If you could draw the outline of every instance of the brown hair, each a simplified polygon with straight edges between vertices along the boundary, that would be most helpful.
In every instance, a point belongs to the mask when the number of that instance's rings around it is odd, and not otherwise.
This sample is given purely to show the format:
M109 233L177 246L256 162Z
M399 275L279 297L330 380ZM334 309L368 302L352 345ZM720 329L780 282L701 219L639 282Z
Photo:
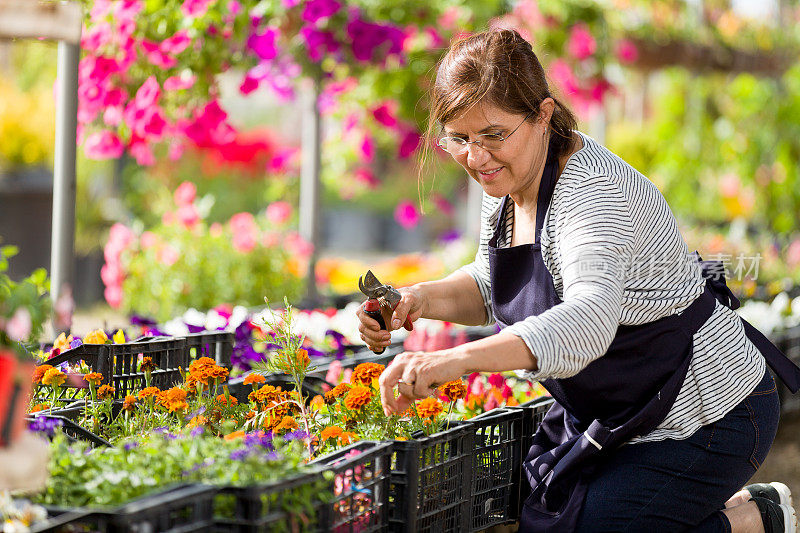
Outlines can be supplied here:
M455 42L438 64L435 84L432 90L431 107L420 168L420 176L442 126L446 123L457 118L481 101L494 105L507 112L523 115L535 112L528 120L537 120L539 113L539 107L543 100L549 97L554 99L556 105L549 124L553 134L550 145L554 155L560 157L567 153L571 144L572 130L577 129L577 120L568 108L551 94L543 68L531 46L516 30L498 29L476 34Z

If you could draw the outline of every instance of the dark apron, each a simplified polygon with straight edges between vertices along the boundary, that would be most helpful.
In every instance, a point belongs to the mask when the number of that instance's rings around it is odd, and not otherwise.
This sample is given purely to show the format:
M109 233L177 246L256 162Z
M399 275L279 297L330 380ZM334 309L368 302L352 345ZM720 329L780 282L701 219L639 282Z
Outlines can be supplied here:
M520 519L520 531L571 531L575 528L592 472L615 448L634 437L644 435L655 429L665 418L677 397L691 362L693 336L712 314L717 300L732 309L738 308L739 302L728 288L717 262L704 262L695 251L706 282L704 292L682 313L641 325L620 325L607 352L576 375L565 379L548 379L541 382L556 400L538 429L523 465L532 489ZM556 158L548 157L538 193L535 243L505 248L496 248L508 199L502 201L497 226L488 246L493 310L497 322L501 328L542 313L561 302L541 255L540 234L557 179L558 164ZM800 389L800 370L761 333L743 319L746 335L792 392Z

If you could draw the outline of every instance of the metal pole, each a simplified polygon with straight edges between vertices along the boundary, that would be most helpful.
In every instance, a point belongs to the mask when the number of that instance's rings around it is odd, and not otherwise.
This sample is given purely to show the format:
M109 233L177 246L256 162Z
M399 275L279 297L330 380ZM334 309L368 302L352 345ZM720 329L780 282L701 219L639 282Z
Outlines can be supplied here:
M54 302L66 291L72 291L73 278L76 184L76 149L78 70L80 51L79 45L61 41L58 45L58 60L54 174L51 255L51 296ZM69 328L70 324L58 324L53 323L55 331L62 331Z
M320 196L321 142L321 117L318 106L318 102L320 91L320 81L317 77L310 89L305 92L302 104L302 134L301 141L302 155L299 212L299 227L300 235L307 241L313 245L313 250L309 259L306 297L308 302L313 305L320 299L316 283L315 270L319 252L320 241L319 234Z
M465 234L471 242L478 242L480 236L481 214L481 210L483 195L483 189L476 181L471 178L467 178L468 183L466 211Z

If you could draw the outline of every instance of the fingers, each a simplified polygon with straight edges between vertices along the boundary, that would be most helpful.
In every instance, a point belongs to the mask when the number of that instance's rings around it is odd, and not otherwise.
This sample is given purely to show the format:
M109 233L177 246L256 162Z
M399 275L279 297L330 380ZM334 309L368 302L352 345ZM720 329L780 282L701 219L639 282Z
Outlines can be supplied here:
M388 331L380 329L379 323L368 315L364 310L363 304L356 313L360 323L358 329L360 334L360 338L366 343L371 350L376 351L389 345L391 341L391 336Z
M392 362L381 374L379 379L381 402L384 409L384 413L388 416L394 413L402 412L402 402L399 402L395 399L394 390L405 370L405 354L401 354L395 358Z
M413 298L409 293L405 293L395 308L392 315L390 328L393 330L400 329L401 326L405 325L406 329L410 332L413 328L409 315L414 303Z

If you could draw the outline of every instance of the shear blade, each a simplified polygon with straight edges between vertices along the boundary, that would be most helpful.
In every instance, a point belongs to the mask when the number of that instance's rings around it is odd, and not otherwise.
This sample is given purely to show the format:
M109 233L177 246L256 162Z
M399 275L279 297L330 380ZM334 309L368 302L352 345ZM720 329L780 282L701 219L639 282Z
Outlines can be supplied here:
M359 278L359 290L367 296L371 298L379 297L383 291L381 291L384 287L369 269L365 276Z

